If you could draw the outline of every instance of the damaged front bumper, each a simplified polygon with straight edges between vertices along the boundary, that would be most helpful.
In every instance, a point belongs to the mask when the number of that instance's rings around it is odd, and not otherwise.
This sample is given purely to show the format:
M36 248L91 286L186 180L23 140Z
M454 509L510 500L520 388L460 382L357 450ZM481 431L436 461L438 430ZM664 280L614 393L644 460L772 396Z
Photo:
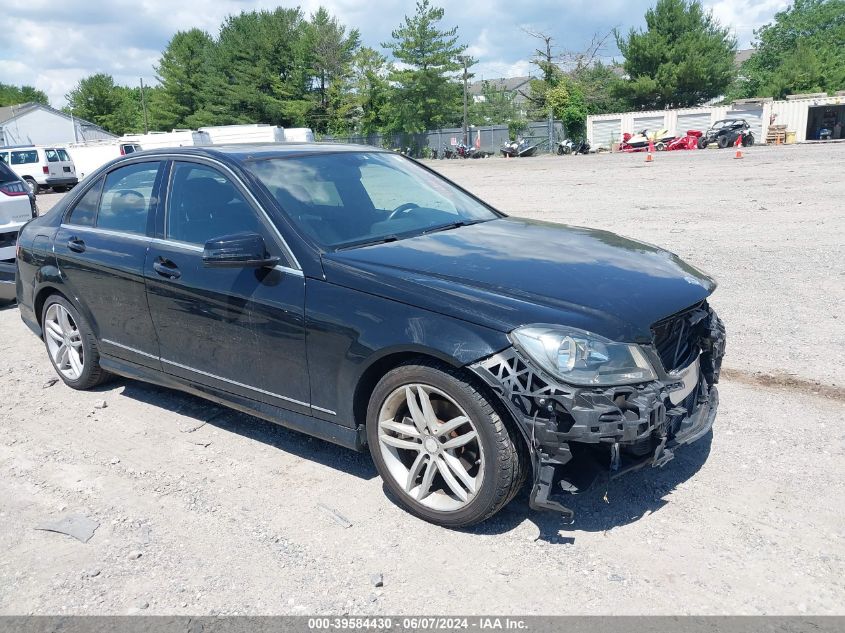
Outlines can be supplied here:
M532 508L559 511L572 521L574 513L555 499L555 493L576 493L587 489L603 471L612 478L644 466L661 467L674 457L674 450L707 434L712 427L718 405L717 383L725 346L725 328L715 313L704 303L673 317L670 333L676 340L655 339L654 346L643 346L658 374L658 380L635 385L610 387L578 387L558 382L512 347L469 367L498 394L517 422L531 449L534 474L530 503ZM666 355L665 349L686 349L684 357ZM682 362L682 367L671 367Z

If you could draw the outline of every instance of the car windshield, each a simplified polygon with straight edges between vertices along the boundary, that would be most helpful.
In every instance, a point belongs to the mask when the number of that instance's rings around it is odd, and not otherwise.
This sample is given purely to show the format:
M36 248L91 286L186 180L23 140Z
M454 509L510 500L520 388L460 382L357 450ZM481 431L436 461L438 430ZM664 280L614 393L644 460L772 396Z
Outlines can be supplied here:
M286 158L255 159L247 162L246 167L265 185L284 211L301 230L321 246L335 249L356 247L494 219L500 215L438 176L402 156L385 152L338 152L317 155Z

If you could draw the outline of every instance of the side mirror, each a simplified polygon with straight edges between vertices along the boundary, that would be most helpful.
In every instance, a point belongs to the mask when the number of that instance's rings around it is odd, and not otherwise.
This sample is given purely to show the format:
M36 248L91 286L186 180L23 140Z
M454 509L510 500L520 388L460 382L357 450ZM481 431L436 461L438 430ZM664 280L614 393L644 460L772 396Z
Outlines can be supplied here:
M207 267L251 267L255 268L272 267L279 263L279 258L268 255L264 240L260 235L252 233L238 233L214 238L206 242L203 253L203 264Z

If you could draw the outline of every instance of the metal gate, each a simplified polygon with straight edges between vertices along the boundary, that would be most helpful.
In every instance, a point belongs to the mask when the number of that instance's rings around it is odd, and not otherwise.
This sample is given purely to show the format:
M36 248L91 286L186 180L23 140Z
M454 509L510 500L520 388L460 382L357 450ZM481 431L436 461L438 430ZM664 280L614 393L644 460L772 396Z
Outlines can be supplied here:
M746 109L729 110L726 114L726 118L741 118L746 120L750 127L750 131L753 132L755 143L765 144L765 139L763 135L763 110L762 106Z
M620 141L621 135L621 118L619 119L599 120L593 121L592 128L592 138L588 140L593 148L602 147L610 149L612 143Z
M660 115L656 116L641 117L635 117L633 120L633 130L631 130L631 134L636 134L645 129L650 134L664 128L665 120L665 115Z
M685 135L688 130L696 130L704 132L711 126L711 112L704 112L702 113L697 113L679 114L677 118L677 127L676 134L680 136Z

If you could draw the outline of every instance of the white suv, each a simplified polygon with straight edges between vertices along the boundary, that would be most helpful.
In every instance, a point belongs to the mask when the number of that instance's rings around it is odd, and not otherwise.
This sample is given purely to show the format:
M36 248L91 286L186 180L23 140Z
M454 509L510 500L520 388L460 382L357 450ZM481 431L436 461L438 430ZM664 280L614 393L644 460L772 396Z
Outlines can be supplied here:
M11 300L15 298L15 269L14 262L16 243L20 228L28 221L37 215L34 197L27 185L8 167L0 162L0 302Z
M16 147L0 148L0 161L4 162L32 188L33 192L37 193L42 188L51 188L55 191L60 192L66 191L78 183L75 167L73 162L65 149L48 147L22 146Z

